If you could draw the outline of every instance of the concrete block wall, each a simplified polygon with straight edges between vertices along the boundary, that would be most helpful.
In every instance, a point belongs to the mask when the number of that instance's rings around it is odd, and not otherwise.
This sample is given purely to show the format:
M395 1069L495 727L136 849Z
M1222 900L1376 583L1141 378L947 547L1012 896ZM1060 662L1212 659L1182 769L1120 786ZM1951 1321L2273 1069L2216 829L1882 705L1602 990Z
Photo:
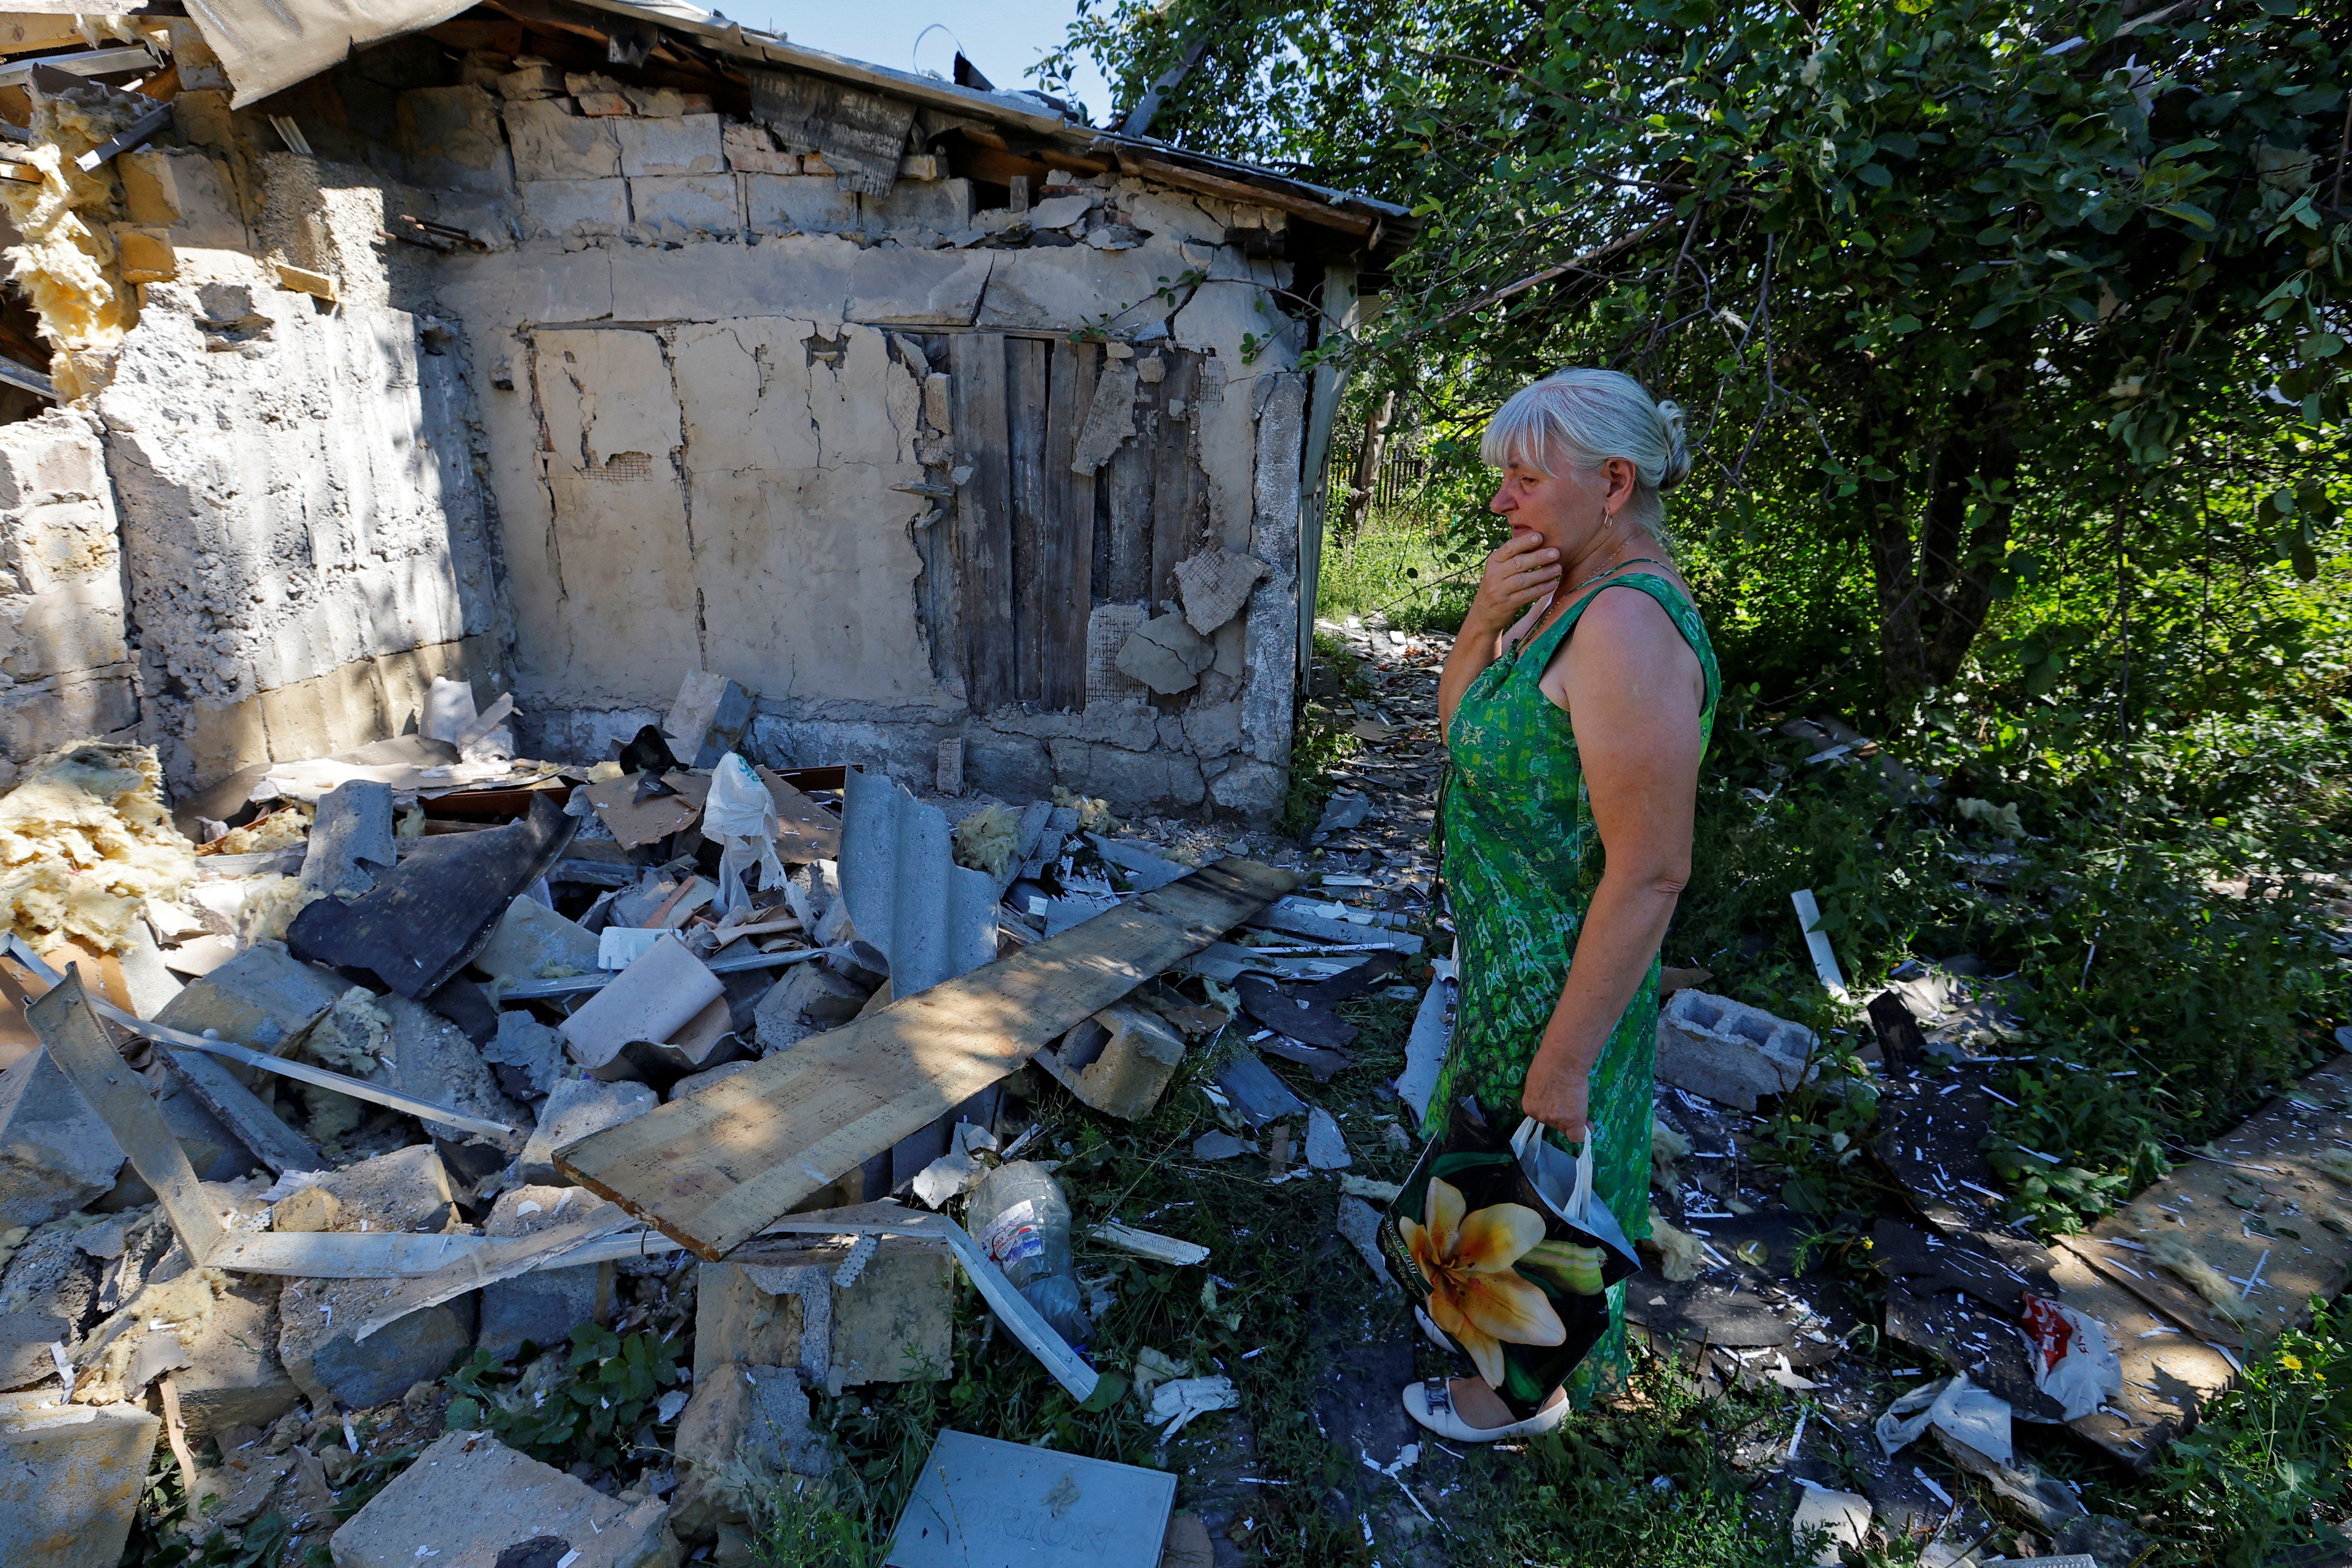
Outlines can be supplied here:
M587 115L572 100L414 83L431 59L388 63L390 44L294 90L325 158L284 153L265 120L204 86L182 93L177 135L122 158L120 210L100 216L141 258L138 318L84 408L0 429L0 507L15 642L0 655L0 747L11 766L82 734L131 732L160 746L175 788L200 788L253 762L333 752L402 728L437 674L517 691L526 751L583 759L663 713L688 669L720 669L760 694L750 746L772 763L852 761L928 780L940 740L959 736L979 787L1027 798L1063 784L1136 809L1276 810L1285 787L1294 651L1301 331L1273 302L1290 271L1225 239L1283 216L1110 175L1041 188L1035 216L974 209L974 187L917 154L887 196L846 191L821 158L673 91L630 95L641 113ZM1108 336L1125 357L1181 350L1201 366L1181 440L1197 474L1202 544L1256 554L1273 569L1239 618L1213 633L1215 664L1181 698L1155 698L1099 658L1081 707L972 712L953 656L953 508L933 504L967 437L941 423L944 342L971 332ZM388 238L414 216L471 235L448 254ZM283 286L280 262L331 279L332 303ZM1097 607L1105 627L1170 609L1140 603ZM70 515L93 542L77 555L45 520Z
M760 696L749 746L770 763L851 761L928 781L940 740L962 737L971 782L1008 797L1038 798L1058 784L1108 797L1121 810L1218 808L1255 816L1279 808L1287 779L1300 425L1297 326L1272 305L1287 265L1246 258L1228 231L1280 226L1282 215L1107 176L1035 193L1055 226L1037 230L1006 209L976 214L968 180L902 177L887 197L857 194L757 127L712 113L590 115L562 98L499 106L514 181L515 248L451 256L438 268L437 312L462 327L473 363L497 369L477 393L512 611L520 740L538 755L590 757L662 715L686 670L721 670ZM1263 556L1275 570L1241 618L1214 634L1218 662L1182 699L1160 699L1111 672L1074 710L972 711L936 612L952 600L952 513L931 500L961 452L923 384L946 368L935 345L960 332L1068 335L1105 322L1139 354L1177 348L1202 357L1202 389L1185 414L1212 543ZM452 94L475 91L463 122L480 126L486 89L434 89L436 114L455 121ZM1164 279L1202 279L1163 299Z
M90 737L134 739L140 713L114 507L96 422L82 413L52 411L0 428L0 788L15 784L25 763L49 750Z

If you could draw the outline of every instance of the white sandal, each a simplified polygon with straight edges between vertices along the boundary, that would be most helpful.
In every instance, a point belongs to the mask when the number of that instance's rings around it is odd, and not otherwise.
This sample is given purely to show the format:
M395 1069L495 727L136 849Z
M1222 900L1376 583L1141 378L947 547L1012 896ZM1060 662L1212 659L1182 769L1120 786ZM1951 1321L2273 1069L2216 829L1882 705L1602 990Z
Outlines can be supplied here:
M1441 1351L1458 1355L1461 1352L1443 1332L1423 1307L1416 1305L1413 1310L1416 1320L1432 1343Z
M1404 1410L1416 1423L1442 1436L1463 1442L1489 1442L1547 1433L1559 1426L1570 1412L1570 1403L1565 1399L1527 1419L1491 1429L1471 1428L1454 1411L1448 1379L1433 1378L1406 1385L1401 1396Z

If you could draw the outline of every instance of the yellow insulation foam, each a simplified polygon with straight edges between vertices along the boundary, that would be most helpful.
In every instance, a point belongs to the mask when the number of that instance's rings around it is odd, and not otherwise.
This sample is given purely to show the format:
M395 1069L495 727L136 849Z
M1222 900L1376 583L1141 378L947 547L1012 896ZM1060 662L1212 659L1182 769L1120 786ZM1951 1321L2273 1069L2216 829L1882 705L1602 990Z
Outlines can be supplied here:
M163 805L161 769L152 748L92 741L50 753L34 763L24 781L0 802L0 909L14 932L42 947L51 936L69 936L107 952L120 951L146 900L175 900L194 875L194 846L177 830Z

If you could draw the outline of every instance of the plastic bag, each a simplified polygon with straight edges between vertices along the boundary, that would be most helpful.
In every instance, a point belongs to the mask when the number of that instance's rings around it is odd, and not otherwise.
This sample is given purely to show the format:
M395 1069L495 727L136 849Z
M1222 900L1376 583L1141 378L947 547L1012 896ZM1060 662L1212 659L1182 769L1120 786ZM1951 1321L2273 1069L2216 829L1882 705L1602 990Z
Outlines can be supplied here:
M1517 1420L1532 1415L1600 1341L1611 1322L1607 1292L1640 1267L1617 1219L1593 1194L1590 1146L1575 1156L1551 1143L1531 1120L1507 1138L1466 1100L1454 1108L1446 1134L1432 1142L1381 1219L1376 1238L1391 1276L1475 1367Z
M2065 1421L2074 1421L2095 1411L2108 1396L2120 1392L2122 1384L2118 1352L2105 1325L2093 1317L2028 1292L2024 1296L2023 1333L2033 1352L2032 1369L2036 1386L2062 1405Z
M1890 1456L1915 1440L1932 1424L1947 1436L2000 1466L2012 1463L2011 1409L2004 1400L1972 1384L1965 1374L1956 1373L1949 1378L1927 1384L1896 1399L1875 1424L1875 1434L1885 1452Z
M719 876L720 905L730 914L751 907L743 873L756 863L760 869L761 885L772 889L783 884L785 874L773 848L779 827L772 795L749 764L730 751L712 771L710 786L699 827L705 837L721 844Z

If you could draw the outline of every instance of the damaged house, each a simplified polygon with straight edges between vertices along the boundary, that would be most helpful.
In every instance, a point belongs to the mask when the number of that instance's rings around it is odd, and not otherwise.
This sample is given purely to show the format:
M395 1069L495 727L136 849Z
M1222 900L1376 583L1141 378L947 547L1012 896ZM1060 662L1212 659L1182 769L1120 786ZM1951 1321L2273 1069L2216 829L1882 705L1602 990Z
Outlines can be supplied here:
M88 735L152 743L182 795L260 763L330 754L409 727L436 677L512 696L525 754L592 757L666 714L685 672L722 671L757 697L741 749L770 765L852 763L926 779L947 742L976 787L1018 800L1069 786L1118 806L1266 815L1284 799L1293 693L1311 613L1318 487L1340 373L1317 362L1412 232L1398 207L1075 123L1049 100L874 68L803 48L685 5L556 0L318 10L232 0L90 17L0 17L0 119L26 131L0 164L10 275L0 330L0 510L8 601L0 725L9 768Z

